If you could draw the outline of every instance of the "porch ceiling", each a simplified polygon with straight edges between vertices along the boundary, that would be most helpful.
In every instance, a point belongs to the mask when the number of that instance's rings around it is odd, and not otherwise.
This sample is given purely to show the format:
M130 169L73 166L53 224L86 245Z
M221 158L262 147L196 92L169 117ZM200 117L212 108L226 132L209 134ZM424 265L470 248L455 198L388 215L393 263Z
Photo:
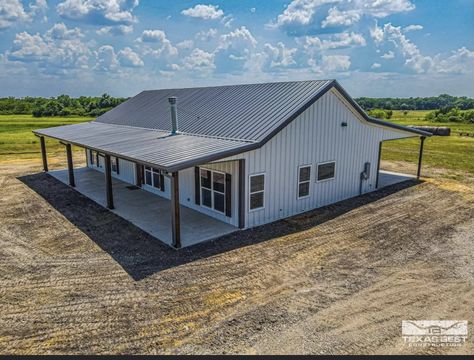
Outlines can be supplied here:
M255 145L253 142L183 134L172 135L168 132L134 127L106 124L94 122L85 123L35 130L34 133L41 136L45 136L119 157L172 172L215 160L246 151Z

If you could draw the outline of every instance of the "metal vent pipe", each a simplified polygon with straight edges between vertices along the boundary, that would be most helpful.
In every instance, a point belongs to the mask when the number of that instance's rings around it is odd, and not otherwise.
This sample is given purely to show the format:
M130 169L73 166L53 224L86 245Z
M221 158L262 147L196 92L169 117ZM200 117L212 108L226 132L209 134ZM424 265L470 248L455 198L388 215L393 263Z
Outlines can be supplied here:
M177 97L169 97L168 100L170 104L171 117L172 125L172 129L171 134L175 136L178 130L177 107Z

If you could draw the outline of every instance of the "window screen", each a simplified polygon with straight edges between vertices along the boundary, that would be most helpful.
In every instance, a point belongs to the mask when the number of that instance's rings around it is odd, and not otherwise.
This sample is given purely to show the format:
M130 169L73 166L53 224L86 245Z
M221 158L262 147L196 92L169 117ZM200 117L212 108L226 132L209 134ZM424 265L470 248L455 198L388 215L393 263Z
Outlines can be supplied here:
M264 188L265 178L263 173L259 175L254 175L250 176L250 199L249 206L251 210L259 209L264 207Z
M335 162L327 162L329 163L318 164L318 168L317 181L321 181L331 179L335 177Z

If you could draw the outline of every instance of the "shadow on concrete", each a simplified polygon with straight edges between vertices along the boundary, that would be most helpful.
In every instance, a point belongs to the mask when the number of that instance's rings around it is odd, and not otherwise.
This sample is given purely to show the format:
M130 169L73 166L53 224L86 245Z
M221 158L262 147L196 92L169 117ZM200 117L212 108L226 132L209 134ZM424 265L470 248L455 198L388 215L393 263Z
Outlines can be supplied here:
M360 196L349 199L269 224L246 230L239 231L210 241L178 250L171 248L147 233L88 198L46 173L38 173L17 178L38 194L112 257L134 280L138 281L160 271L243 247L256 244L293 233L306 230L342 215L356 208L370 203L420 183L418 180L411 180L400 183ZM299 220L304 216L304 221Z

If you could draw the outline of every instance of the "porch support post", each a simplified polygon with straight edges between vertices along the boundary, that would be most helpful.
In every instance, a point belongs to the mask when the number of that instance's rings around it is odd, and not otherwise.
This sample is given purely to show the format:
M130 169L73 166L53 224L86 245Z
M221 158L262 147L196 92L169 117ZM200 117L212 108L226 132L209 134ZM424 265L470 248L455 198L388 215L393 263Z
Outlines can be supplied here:
M378 188L379 180L380 167L381 159L382 147L383 143L381 140L379 143L378 158L377 165L376 182L375 186L376 190Z
M238 204L239 204L238 211L238 220L239 228L241 229L245 228L245 197L246 199L245 192L245 181L246 177L245 170L245 159L239 159L238 162Z
M111 166L111 162L110 155L106 154L105 155L105 176L106 190L107 208L110 209L114 209L113 195L112 188Z
M424 142L426 137L425 136L421 136L420 139L420 146L419 155L418 166L417 175L417 179L419 179L421 175L421 171L423 152Z
M42 156L43 168L45 172L48 172L48 168L47 157L46 149L44 136L40 136L40 143Z
M173 172L170 179L171 181L171 206L172 228L172 246L176 248L181 248L180 229L180 217L179 194L179 177L178 172Z
M73 166L73 162L72 153L71 144L67 143L66 145L65 143L66 148L67 162L68 169L69 185L73 187L75 187L74 171Z

